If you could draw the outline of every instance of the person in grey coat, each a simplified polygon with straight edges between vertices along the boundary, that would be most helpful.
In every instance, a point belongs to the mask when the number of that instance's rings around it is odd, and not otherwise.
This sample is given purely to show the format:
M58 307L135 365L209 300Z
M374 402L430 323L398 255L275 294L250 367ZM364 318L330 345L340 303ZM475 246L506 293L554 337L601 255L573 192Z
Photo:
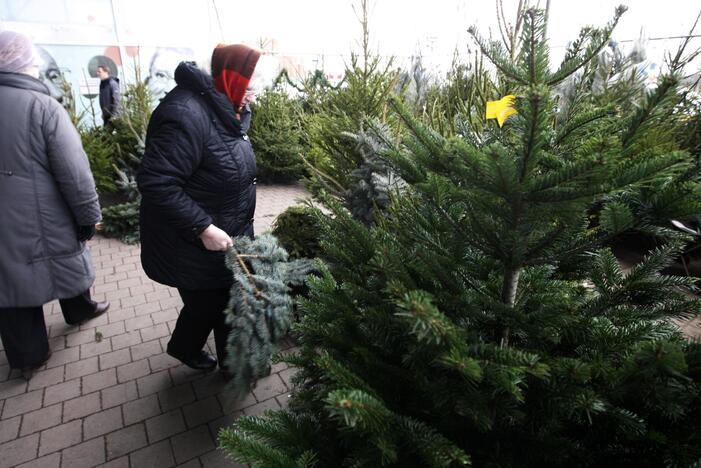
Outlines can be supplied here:
M50 97L48 88L38 80L38 66L31 41L23 35L4 30L0 35L0 158L0 243L2 250L0 257L0 334L10 367L27 371L41 366L49 357L50 353L42 306L51 300L59 299L64 318L68 324L78 324L107 311L108 303L97 303L90 299L90 289L95 277L92 262L86 242L95 233L95 225L100 219L100 208L93 178L80 138L67 113L56 100Z

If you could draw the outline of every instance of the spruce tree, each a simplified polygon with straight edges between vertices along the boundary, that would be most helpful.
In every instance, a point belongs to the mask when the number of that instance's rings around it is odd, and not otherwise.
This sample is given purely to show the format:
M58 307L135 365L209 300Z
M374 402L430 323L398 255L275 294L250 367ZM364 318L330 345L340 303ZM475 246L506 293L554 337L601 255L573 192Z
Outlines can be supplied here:
M103 232L106 236L120 238L123 242L131 244L138 242L140 238L139 227L139 204L141 195L138 190L136 182L136 173L144 153L147 127L152 111L152 97L145 82L141 78L139 67L135 66L136 79L134 83L127 85L122 104L122 114L114 121L115 130L108 135L110 142L110 148L115 150L113 168L117 176L116 184L120 196L126 202L103 208Z
M285 249L291 259L309 258L310 259L318 257L321 251L319 241L321 226L315 215L313 206L310 204L299 204L290 207L275 218L271 233L278 241L281 247Z
M646 217L633 217L630 194L686 171L687 157L676 151L647 151L639 143L642 138L654 142L656 112L667 103L662 94L675 86L674 74L626 119L609 119L607 109L582 109L558 127L553 88L586 64L603 48L623 9L618 8L613 22L602 29L588 29L568 52L560 68L551 73L542 13L530 9L524 14L520 50L514 62L500 45L476 38L486 56L492 60L515 97L516 112L501 128L491 121L481 133L447 138L420 123L395 99L392 106L409 131L400 144L386 137L383 155L408 185L396 195L386 215L369 229L336 204L333 217L320 217L324 222L324 258L329 262L319 278L310 279L311 295L303 304L304 316L295 328L301 349L286 360L299 369L290 408L260 417L245 417L220 434L220 443L236 460L258 467L314 467L585 466L635 467L690 466L701 463L701 345L686 340L671 320L699 314L699 303L683 293L694 281L659 273L679 247L673 243L652 252L627 273L602 243L624 230L646 223ZM676 199L660 200L658 208L690 210ZM564 274L562 264L574 262L579 267Z
M368 0L360 0L358 16L362 29L361 53L351 53L351 59L345 70L343 85L336 88L325 87L324 92L313 95L309 102L311 107L305 115L303 125L308 151L305 158L312 167L313 175L317 176L310 185L313 193L318 193L322 189L338 191L342 192L354 186L358 180L352 172L359 168L365 161L362 155L355 151L355 142L346 133L356 134L362 132L364 122L368 119L386 120L387 100L393 90L397 74L392 68L392 60L386 61L371 50L369 30L369 9Z
M646 53L643 40L638 39L626 56L616 42L612 41L587 64L556 87L557 107L555 131L565 130L571 122L581 119L594 118L589 126L591 131L606 131L611 128L610 120L620 122L620 131L626 131L624 152L631 158L644 154L654 156L687 149L688 133L687 124L693 112L689 105L688 90L680 88L684 67L697 52L685 53L688 42L683 42L674 56L669 56L667 66L672 72L660 77L659 81L650 91L642 73ZM667 229L670 225L670 219L690 219L701 211L701 186L698 176L699 168L692 151L677 153L686 163L686 170L666 177L660 177L618 195L630 208L634 218L645 218L645 222L640 222L630 230L643 232L629 233L628 237L665 239L676 235ZM578 144L577 139L572 139L573 144ZM695 26L688 34L693 34Z
M252 120L249 135L255 153L258 170L258 179L263 182L289 182L301 179L305 172L305 167L300 154L302 150L302 134L300 126L300 118L301 110L298 103L289 97L283 92L276 90L266 90L256 101L252 106Z

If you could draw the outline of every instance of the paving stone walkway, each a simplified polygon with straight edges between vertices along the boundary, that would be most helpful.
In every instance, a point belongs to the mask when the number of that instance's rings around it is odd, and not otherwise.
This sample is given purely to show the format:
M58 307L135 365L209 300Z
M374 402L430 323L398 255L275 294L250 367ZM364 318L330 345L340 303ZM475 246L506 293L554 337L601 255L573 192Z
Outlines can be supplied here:
M232 399L219 372L203 373L189 369L164 352L182 304L176 290L156 283L147 278L141 267L138 247L97 236L90 244L97 275L93 290L93 298L112 302L108 313L79 327L65 325L57 301L44 307L53 355L45 366L28 381L9 368L4 351L0 351L0 467L71 468L100 466L114 468L207 467L237 467L216 446L218 429L231 424L240 414L253 415L286 405L289 381L294 371L283 364L274 366L271 375L259 381L252 392L240 401ZM277 214L309 194L300 186L262 186L258 188L255 228L258 234L267 230ZM209 337L210 352L214 353L213 337Z

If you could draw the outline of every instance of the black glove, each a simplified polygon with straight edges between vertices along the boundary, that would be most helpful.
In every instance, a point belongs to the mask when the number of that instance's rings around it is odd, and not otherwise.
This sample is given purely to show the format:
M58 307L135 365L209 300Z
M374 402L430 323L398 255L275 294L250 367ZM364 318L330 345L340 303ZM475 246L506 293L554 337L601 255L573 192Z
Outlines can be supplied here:
M81 243L91 239L94 235L96 231L95 225L88 225L86 226L78 226L78 239Z

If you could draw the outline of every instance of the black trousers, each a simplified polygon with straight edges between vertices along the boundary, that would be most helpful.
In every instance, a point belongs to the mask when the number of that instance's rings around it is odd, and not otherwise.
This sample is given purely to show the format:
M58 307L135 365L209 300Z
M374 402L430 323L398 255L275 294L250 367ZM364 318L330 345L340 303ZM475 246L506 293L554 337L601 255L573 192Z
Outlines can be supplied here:
M48 337L45 324L42 305L34 307L8 308L0 308L0 337L3 343L9 364L11 368L20 369L35 367L44 361L49 351ZM90 289L82 294L73 298L59 300L62 313L67 324L76 324L86 319L95 312L96 303L90 299Z
M209 290L187 290L178 288L178 291L183 301L184 305L180 313L170 340L168 344L168 353L180 359L186 359L198 355L205 345L210 332L214 331L216 352L220 367L223 367L226 357L226 344L230 329L225 320L224 310L228 304L230 292L229 288Z

